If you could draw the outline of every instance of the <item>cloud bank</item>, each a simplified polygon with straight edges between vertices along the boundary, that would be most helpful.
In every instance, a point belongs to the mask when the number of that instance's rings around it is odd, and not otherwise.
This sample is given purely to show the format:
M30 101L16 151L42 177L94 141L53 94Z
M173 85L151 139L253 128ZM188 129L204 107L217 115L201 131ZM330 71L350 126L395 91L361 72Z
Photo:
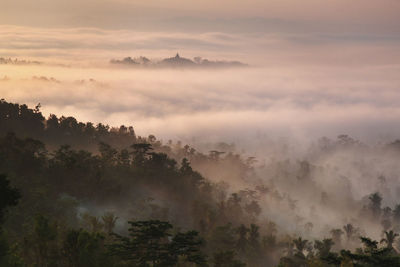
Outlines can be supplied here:
M42 62L38 66L0 65L0 77L8 77L1 80L0 92L2 97L9 101L32 104L42 103L44 112L76 116L80 120L117 124L134 125L141 135L154 134L162 138L242 142L246 140L258 140L278 137L308 139L347 133L358 138L377 142L400 136L399 118L400 108L398 104L400 79L398 75L400 68L399 38L363 35L303 34L240 34L213 32L199 34L179 32L139 32L128 30L107 30L94 28L53 29L12 26L0 26L0 52L4 58L17 57L24 60ZM127 56L151 55L154 60L175 55L177 51L184 57L192 58L196 56L226 60L239 60L250 64L251 68L236 70L168 70L119 69L109 63L110 58L121 58ZM31 79L35 76L49 79Z

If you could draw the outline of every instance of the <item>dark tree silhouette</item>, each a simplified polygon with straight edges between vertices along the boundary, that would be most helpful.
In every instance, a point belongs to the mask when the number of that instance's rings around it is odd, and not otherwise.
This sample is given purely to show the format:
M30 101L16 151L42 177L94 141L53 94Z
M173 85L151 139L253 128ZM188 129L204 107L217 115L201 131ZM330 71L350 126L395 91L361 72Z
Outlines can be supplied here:
M174 266L180 260L201 265L205 263L205 258L201 252L200 247L202 243L198 236L198 232L192 231L185 233L178 233L171 239L171 235L172 225L167 222L153 220L151 221L144 221L128 222L131 226L129 229L129 237L125 237L115 234L115 242L109 246L111 253L136 266Z
M4 174L0 174L0 223L2 223L3 222L7 207L17 205L19 198L21 197L19 192L17 189L10 186L10 182Z

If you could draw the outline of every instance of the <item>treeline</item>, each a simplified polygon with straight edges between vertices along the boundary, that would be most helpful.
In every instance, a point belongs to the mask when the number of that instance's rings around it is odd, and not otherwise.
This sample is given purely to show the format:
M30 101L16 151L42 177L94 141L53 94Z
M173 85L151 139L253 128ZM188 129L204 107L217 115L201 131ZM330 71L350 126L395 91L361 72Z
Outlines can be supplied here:
M81 267L102 266L106 267L121 266L207 266L206 256L201 250L203 242L196 231L179 232L169 223L156 220L130 222L129 237L124 237L112 232L116 222L117 218L110 213L102 217L102 223L91 216L86 218L96 229L89 230L79 229L73 229L40 215L36 215L33 219L32 225L27 226L30 232L20 241L10 245L5 238L3 229L0 224L0 266L41 266L45 267L52 266ZM2 215L8 206L16 205L19 198L18 191L8 185L8 181L4 176L0 176L0 192L4 194L1 199L5 201L0 208Z
M69 266L73 267L118 266L238 266L344 266L400 266L395 244L397 227L400 223L400 205L394 208L382 207L382 197L379 193L371 194L363 211L363 216L381 225L386 232L380 247L377 242L365 237L362 230L351 224L327 232L332 238L309 241L280 231L280 226L262 215L264 200L288 202L292 213L296 210L295 200L285 195L272 185L262 183L252 166L254 158L243 158L233 152L232 145L220 144L221 150L213 150L206 154L200 153L190 146L170 141L165 144L152 136L146 138L136 136L133 127L112 128L101 124L82 123L71 117L57 117L53 115L46 119L41 113L39 104L35 109L1 100L0 105L0 174L1 219L0 260L2 266ZM201 174L216 173L225 180L241 182L245 180L254 182L254 187L234 191L225 183L210 180ZM307 184L313 167L304 160L295 175L302 184ZM353 140L341 135L339 139L340 145L360 145ZM305 235L312 231L313 223L305 223ZM329 143L325 149L332 149L333 145ZM284 164L279 163L280 168L286 168ZM348 250L362 245L359 249Z
M40 111L40 103L33 110L24 104L9 103L2 99L0 101L0 137L10 132L14 132L17 136L24 138L28 137L38 139L44 142L49 146L56 147L62 144L68 144L74 147L78 147L84 149L92 150L97 147L99 142L104 142L112 145L116 147L127 147L136 141L136 137L133 127L129 127L121 126L117 129L101 123L95 125L89 122L85 123L79 122L73 117L67 117L61 116L59 119L56 115L52 114L46 119Z
M196 229L203 237L213 236L215 231L221 231L218 227L230 222L237 226L242 222L251 224L261 212L253 192L242 191L234 194L227 193L225 188L208 181L199 173L193 170L188 159L196 157L198 161L210 161L217 162L221 160L217 152L211 152L208 156L195 153L193 148L177 144L175 156L182 158L180 164L165 153L153 151L154 149L172 151L171 146L163 145L153 137L145 138L138 138L124 131L100 131L101 127L93 131L89 124L77 123L75 119L57 119L53 116L46 120L39 111L39 107L31 109L24 105L12 104L2 101L1 131L3 136L0 140L0 173L5 173L22 196L18 204L9 215L4 227L8 239L23 262L28 266L38 265L38 252L31 251L34 246L28 245L28 252L20 245L27 242L34 245L36 241L29 240L35 230L36 225L44 220L49 220L45 224L55 223L58 229L84 229L90 233L97 233L102 222L96 214L107 213L108 209L122 214L121 224L118 231L127 234L125 221L132 219L147 220L173 221L179 228ZM31 136L56 144L69 143L77 147L81 139L88 140L92 138L97 141L98 149L94 154L86 150L73 148L69 145L62 145L48 152L43 142L27 136ZM130 145L122 149L117 149L99 140L115 137L128 137L132 139ZM215 238L203 248L207 255L212 255L223 241ZM226 262L235 261L233 252L221 250L221 254L217 254L217 262ZM234 154L226 156L226 161L239 161L243 167L248 166ZM57 234L61 239L54 242L63 243L62 234Z
M367 237L359 237L363 246L362 248L357 248L354 253L349 250L341 250L339 253L331 251L334 244L335 244L332 239L315 240L313 243L300 237L294 240L290 248L288 249L287 256L281 258L280 263L278 267L317 266L329 266L352 267L356 266L371 267L379 267L400 266L400 257L397 252L393 247L393 243L398 235L392 231L388 232L384 231L385 236L380 243L386 243L386 244L380 247L378 246L379 242L378 242Z
M229 249L236 249L236 238L240 238L237 226L242 222L254 222L261 210L252 192L243 191L224 197L227 193L220 187L208 181L190 167L190 163L185 158L179 165L165 154L152 152L150 144L134 144L131 148L118 151L105 144L101 143L99 156L82 150L76 151L65 145L50 154L41 142L33 139L20 139L13 134L9 134L0 139L0 173L6 173L15 187L19 189L22 196L17 206L13 208L4 226L9 240L14 244L20 244L28 240L34 230L38 214L53 221L60 229L77 229L81 227L96 234L106 223L101 221L103 217L90 214L92 210L110 209L121 213L129 219L172 221L181 228L197 229L207 241L207 245L203 248L207 255L212 255L216 251L221 251L219 262L232 261L235 254ZM249 248L256 248L259 255L272 256L261 249L261 235L256 225L252 223ZM19 254L27 265L31 267L33 256L26 256L35 252L25 253L23 249ZM243 229L240 243L247 238L248 228ZM247 254L247 244L246 249L242 256L252 258L252 254ZM118 231L126 233L123 224ZM86 206L86 212L78 211Z

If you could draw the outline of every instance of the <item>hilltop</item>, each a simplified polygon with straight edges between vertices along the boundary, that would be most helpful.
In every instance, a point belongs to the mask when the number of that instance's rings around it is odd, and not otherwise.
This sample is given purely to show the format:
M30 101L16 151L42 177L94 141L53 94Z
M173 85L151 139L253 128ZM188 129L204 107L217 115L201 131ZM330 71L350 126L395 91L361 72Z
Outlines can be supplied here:
M116 59L113 59L109 62L112 64L116 64L128 66L147 67L161 67L184 68L192 68L196 67L209 68L219 68L240 67L244 67L248 66L247 64L237 61L212 60L204 59L200 57L196 57L192 60L188 58L182 57L177 53L174 57L166 58L159 60L151 60L146 57L141 56L136 58L126 57L120 60Z

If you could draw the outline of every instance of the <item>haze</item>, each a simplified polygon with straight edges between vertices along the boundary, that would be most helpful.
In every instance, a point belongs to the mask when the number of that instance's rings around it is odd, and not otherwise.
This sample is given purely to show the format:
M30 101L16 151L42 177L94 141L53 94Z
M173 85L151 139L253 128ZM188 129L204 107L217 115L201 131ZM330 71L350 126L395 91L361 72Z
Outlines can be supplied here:
M398 35L382 34L377 32L350 34L337 31L292 33L276 31L272 33L258 32L235 33L221 32L196 32L116 30L96 28L51 28L2 25L0 29L0 53L5 58L38 61L42 64L0 64L1 89L0 93L6 100L34 105L41 103L44 114L72 115L83 121L105 122L114 125L122 124L135 126L141 135L154 134L163 139L180 139L189 140L241 142L258 136L316 138L326 135L332 137L344 133L369 141L386 141L399 135L398 117L400 53ZM157 59L174 56L178 51L182 57L192 58L198 56L212 60L236 60L249 64L247 68L208 70L119 68L108 63L110 59L141 56ZM32 78L38 77L53 78L58 82Z
M192 230L207 242L201 249L187 250L205 252L212 266L243 266L232 264L234 256L251 266L340 266L328 264L317 242L332 235L331 254L341 266L368 266L359 263L368 256L396 260L400 267L400 243L386 241L390 230L400 233L400 179L398 163L400 136L400 0L332 0L328 1L250 0L191 1L185 0L0 0L0 176L0 192L10 192L10 205L0 206L0 248L10 245L8 262L24 262L29 266L82 266L137 266L132 260L138 251L110 255L112 248L129 249L112 232L126 233L128 220L165 220L174 225L174 236L182 229ZM376 245L376 255L367 250L355 250L363 246L359 236L367 236L382 242ZM36 234L41 226L51 227L53 221L56 226L50 241ZM218 251L232 252L232 263L217 265ZM74 235L86 234L91 245L74 245ZM161 241L163 249L171 242L171 250L182 245L172 236ZM176 254L175 263L161 266L186 266L188 257ZM102 255L111 262L90 265ZM157 266L160 258L139 265ZM51 253L36 244L50 244ZM351 249L353 254L341 254L340 249ZM301 236L310 240L301 248ZM6 254L0 251L0 266ZM85 255L92 260L77 262ZM27 104L32 110L13 103ZM84 246L94 249L85 253Z

